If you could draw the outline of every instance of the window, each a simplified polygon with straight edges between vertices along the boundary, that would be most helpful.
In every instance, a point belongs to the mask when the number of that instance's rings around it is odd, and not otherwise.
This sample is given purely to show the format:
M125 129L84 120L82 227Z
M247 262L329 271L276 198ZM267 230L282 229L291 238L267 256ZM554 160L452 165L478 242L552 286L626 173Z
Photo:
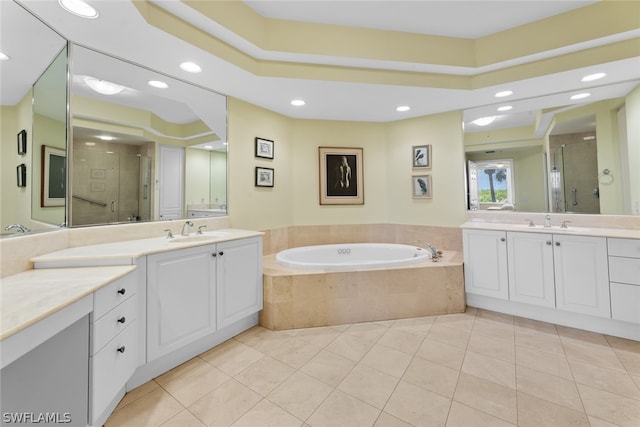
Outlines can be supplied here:
M513 161L510 159L502 159L500 160L480 161L474 162L476 171L477 187L477 196L476 200L481 204L494 204L498 205L511 204L515 203L513 179Z

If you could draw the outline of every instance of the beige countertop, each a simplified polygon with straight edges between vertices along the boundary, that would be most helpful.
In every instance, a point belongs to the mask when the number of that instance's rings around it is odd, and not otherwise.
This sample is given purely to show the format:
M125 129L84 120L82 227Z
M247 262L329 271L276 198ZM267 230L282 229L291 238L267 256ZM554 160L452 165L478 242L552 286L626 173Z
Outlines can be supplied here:
M469 221L460 226L464 229L473 229L486 230L527 232L538 233L545 233L587 236L598 237L621 238L640 239L640 230L588 227L573 227L569 223L567 229L560 228L558 224L546 228L538 224L534 227L529 227L526 223L520 224L474 221Z
M125 259L135 259L146 255L180 249L252 237L261 236L262 232L235 229L222 229L202 233L200 236L192 233L187 237L177 234L172 240L165 237L157 237L145 239L129 240L70 248L38 256L31 259L32 262L41 264L48 263L82 261L99 261Z
M134 270L136 266L110 266L106 267L92 267L31 270L0 279L0 341L63 309L68 306Z

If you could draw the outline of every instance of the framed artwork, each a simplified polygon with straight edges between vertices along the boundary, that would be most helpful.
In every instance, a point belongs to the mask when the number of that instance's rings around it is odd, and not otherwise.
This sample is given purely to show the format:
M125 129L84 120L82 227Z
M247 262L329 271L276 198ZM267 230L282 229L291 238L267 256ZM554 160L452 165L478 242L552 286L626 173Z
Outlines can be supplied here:
M274 157L274 141L256 137L255 140L255 157L273 159Z
M26 181L27 183L26 170L26 163L25 165L24 163L17 166L17 186L20 187L25 187L27 186Z
M255 167L255 186L260 187L274 187L274 170L275 169L271 168Z
M431 168L432 161L431 150L431 145L422 145L418 146L412 146L412 164L413 168Z
M66 188L66 154L65 150L49 146L42 145L42 170L41 179L42 183L41 190L41 206L46 207L61 206L65 206Z
M351 148L319 147L319 176L320 205L360 205L364 204L363 148Z
M17 151L19 155L23 155L27 153L27 134L26 130L22 129L17 135Z
M412 177L412 190L413 198L432 198L432 184L431 175L417 175Z

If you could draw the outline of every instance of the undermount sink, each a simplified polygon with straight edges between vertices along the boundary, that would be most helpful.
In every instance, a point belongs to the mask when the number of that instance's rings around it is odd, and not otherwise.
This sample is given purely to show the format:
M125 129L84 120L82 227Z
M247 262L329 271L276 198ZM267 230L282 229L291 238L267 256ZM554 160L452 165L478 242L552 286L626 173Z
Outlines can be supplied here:
M231 236L231 232L221 231L213 231L211 232L207 232L200 234L193 233L187 236L177 236L173 238L168 240L171 243L180 243L195 242L207 240L211 240L219 238Z
M559 225L554 225L550 227L545 227L540 224L536 224L533 226L526 224L515 224L514 227L520 228L539 231L538 230L544 231L555 232L561 231L559 232L585 232L590 230L590 228L580 227L574 227L568 224L566 228L563 228Z

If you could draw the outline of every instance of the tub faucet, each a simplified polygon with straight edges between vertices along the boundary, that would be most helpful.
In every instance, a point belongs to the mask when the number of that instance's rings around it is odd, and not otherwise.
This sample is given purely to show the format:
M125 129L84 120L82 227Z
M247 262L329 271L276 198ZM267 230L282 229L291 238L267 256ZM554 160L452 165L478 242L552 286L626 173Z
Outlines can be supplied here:
M25 233L31 231L29 228L21 224L12 224L7 226L3 229L6 231L15 230L13 229L17 230L18 233Z
M432 262L437 262L439 257L439 254L435 247L431 244L430 243L426 243L431 252L431 258Z
M190 231L190 229L193 225L193 222L189 220L184 223L181 233L182 236L188 236Z

